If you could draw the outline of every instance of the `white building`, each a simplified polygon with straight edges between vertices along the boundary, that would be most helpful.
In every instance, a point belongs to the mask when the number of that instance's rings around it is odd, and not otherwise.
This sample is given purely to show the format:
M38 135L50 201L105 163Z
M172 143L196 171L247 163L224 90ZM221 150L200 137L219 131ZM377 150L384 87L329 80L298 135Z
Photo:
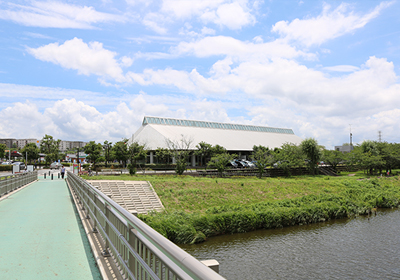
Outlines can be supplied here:
M28 143L33 143L37 144L38 140L36 139L18 139L16 140L17 146L20 150L21 149L25 147Z
M302 139L294 134L293 129L267 127L261 126L233 124L203 121L186 120L156 117L149 117L145 116L142 125L133 135L128 141L128 145L134 142L145 145L146 149L150 151L148 162L154 163L154 151L158 148L169 148L168 141L178 143L184 138L191 143L189 150L197 150L196 145L203 142L213 145L219 145L224 147L229 152L238 154L240 158L245 158L251 154L254 145L261 145L273 149L281 146L286 143L290 143L298 145L301 143ZM197 160L195 155L192 155L191 164L195 167Z

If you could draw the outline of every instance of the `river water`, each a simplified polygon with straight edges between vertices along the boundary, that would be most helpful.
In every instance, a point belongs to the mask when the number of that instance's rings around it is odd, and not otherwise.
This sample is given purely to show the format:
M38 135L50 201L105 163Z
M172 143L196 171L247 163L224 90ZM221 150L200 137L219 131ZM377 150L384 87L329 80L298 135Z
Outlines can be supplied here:
M220 274L229 280L240 279L400 279L400 210L378 210L377 215L369 218L364 216L350 219L344 219L315 224L268 230L260 230L254 232L209 238L206 242L194 245L181 245L183 249L200 260L209 259L216 259L220 264Z

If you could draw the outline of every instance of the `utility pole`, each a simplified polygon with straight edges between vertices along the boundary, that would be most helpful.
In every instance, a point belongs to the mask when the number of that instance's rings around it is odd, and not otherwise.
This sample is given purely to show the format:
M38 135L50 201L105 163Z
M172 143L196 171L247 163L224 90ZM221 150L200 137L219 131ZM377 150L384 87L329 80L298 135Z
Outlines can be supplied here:
M352 151L353 150L352 139L351 124L349 124L350 128L350 151Z

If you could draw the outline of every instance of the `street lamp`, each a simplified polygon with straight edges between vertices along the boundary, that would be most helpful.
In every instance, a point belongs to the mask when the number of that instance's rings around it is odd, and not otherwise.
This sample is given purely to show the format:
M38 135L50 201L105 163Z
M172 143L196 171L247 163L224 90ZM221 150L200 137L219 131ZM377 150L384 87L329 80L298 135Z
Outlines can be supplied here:
M80 170L78 169L80 169L79 162L79 154L80 148L78 144L77 149L77 160L78 172L78 174Z

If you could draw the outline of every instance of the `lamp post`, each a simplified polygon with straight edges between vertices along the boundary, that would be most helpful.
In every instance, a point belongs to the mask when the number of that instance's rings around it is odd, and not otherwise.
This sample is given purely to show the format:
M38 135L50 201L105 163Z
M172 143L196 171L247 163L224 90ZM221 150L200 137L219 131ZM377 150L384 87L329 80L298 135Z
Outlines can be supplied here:
M80 170L79 161L79 152L80 148L78 144L77 149L77 158L76 163L77 161L78 175Z

